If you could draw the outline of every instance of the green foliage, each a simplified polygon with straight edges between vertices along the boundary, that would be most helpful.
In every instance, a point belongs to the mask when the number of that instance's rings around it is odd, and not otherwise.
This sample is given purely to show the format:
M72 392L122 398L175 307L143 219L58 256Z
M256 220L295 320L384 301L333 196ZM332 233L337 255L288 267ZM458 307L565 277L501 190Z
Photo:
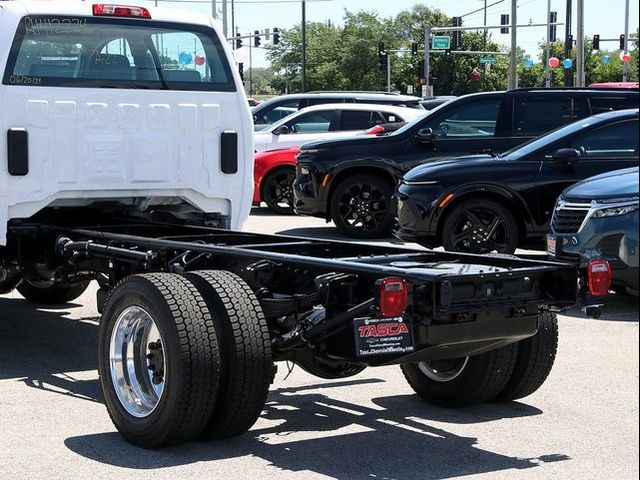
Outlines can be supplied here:
M356 13L345 11L343 26L315 22L307 23L307 90L386 90L386 77L379 67L378 44L383 41L386 49L410 51L412 42L418 42L420 53L416 58L409 53L391 53L392 90L406 92L409 85L416 92L420 92L418 72L424 46L424 31L427 26L435 27L452 25L452 20L440 10L417 4L392 18L381 18L374 12L360 11ZM487 69L479 63L480 55L464 55L452 53L431 54L431 75L435 93L439 95L459 95L481 91L503 90L507 88L509 56L498 54L496 63ZM270 78L258 86L254 85L254 93L280 93L300 91L302 80L301 26L281 31L280 45L267 45L267 57L271 63ZM592 45L590 40L585 43L585 73L587 83L622 80L622 63L617 52L591 52ZM525 53L519 49L517 56L519 85L523 87L541 87L545 85L546 43L541 43L537 61L531 69L524 66ZM480 51L505 51L488 36L486 42L482 32L464 31L463 44L465 50ZM633 58L630 67L630 81L638 81L638 44L632 41L631 53ZM551 71L554 86L564 86L564 70L561 66ZM551 55L564 60L564 42L556 42L551 45ZM481 74L480 82L471 80L470 74L476 68ZM607 53L611 60L609 64L602 64L601 57ZM570 55L575 64L575 48Z

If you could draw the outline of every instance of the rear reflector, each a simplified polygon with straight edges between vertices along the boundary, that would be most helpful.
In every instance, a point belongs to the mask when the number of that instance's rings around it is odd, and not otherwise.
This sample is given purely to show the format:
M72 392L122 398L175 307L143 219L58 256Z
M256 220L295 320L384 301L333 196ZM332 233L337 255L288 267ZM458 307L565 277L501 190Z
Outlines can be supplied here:
M378 306L382 315L387 318L393 318L401 316L406 310L408 302L408 284L404 279L397 277L389 277L382 280L379 284L379 299Z
M596 260L592 260L588 263L587 270L587 280L589 292L592 296L602 296L607 295L611 286L612 278L611 268L609 262L605 260L598 259Z
M146 8L142 7L111 4L93 4L93 15L98 16L128 17L137 18L151 19L150 13Z

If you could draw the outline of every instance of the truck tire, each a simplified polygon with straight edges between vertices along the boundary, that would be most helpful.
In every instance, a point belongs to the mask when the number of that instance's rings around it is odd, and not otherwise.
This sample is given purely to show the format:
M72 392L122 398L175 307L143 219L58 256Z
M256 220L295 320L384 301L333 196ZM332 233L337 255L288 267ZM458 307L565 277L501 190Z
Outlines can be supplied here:
M198 438L213 410L217 396L220 365L215 325L201 295L190 282L177 274L156 273L130 276L118 284L110 296L101 319L99 341L99 375L107 409L113 423L126 440L140 447L153 448L186 442Z
M219 271L198 271L184 274L186 278L196 287L206 302L216 327L220 349L221 368L220 373L220 387L213 413L202 434L204 439L222 439L236 436L246 432L254 425L262 412L275 371L271 353L271 342L268 326L260 304L250 287L239 277L231 272Z
M537 334L518 343L518 353L514 369L508 382L504 388L495 399L499 401L510 401L529 396L540 388L546 380L553 367L558 347L558 326L557 317L554 313L547 311L542 311L539 316L539 329Z
M25 278L18 284L17 289L20 294L27 300L36 304L57 305L70 302L78 298L85 292L91 281L85 281L77 283L59 283L51 281L37 282Z
M352 175L340 182L331 196L329 207L329 213L338 230L352 238L365 239L379 238L390 234L396 211L395 204L392 200L393 190L388 183L378 176L365 174L363 175Z
M486 402L492 400L503 390L509 379L514 367L517 353L517 346L512 344L480 355L458 359L424 362L400 365L405 377L409 384L417 394L429 403L445 407L456 407Z

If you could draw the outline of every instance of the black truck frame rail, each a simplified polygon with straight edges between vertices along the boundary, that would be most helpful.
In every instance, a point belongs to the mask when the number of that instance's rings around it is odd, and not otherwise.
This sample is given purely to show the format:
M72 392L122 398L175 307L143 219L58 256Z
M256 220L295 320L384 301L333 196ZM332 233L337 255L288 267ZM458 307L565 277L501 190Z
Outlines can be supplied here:
M578 272L574 265L508 256L463 254L240 232L204 227L157 223L123 223L115 225L85 226L54 226L49 224L25 223L10 226L9 233L18 263L25 265L45 265L59 281L94 278L99 281L98 304L99 311L118 282L132 274L151 272L183 273L200 270L225 270L239 275L256 294L269 323L274 359L304 363L308 355L351 365L371 366L474 355L531 337L537 332L538 313L541 308L560 311L576 304ZM408 325L412 345L404 351L369 355L359 352L356 323L384 320L377 305L379 281L389 277L399 277L407 282L409 290L407 310L396 320ZM29 252L38 252L39 258L25 258Z

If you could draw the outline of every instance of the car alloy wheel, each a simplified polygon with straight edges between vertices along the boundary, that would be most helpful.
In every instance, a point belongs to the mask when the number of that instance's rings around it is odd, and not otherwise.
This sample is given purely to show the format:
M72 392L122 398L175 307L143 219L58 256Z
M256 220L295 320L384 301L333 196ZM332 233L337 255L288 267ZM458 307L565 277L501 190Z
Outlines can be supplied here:
M293 213L294 196L293 195L293 183L295 176L295 171L292 169L280 169L268 175L263 188L263 199L269 208L274 212L285 215Z

